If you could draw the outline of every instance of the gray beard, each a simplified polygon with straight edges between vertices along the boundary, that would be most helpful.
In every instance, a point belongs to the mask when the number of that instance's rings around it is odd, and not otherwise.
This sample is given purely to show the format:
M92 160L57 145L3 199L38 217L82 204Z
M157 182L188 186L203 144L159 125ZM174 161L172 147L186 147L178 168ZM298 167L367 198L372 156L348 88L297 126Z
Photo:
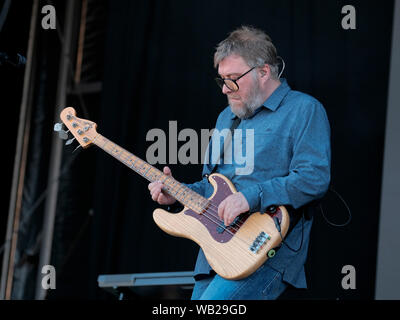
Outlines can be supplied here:
M247 100L248 101L245 101L241 107L236 107L230 102L228 97L228 102L230 106L231 110L238 118L242 119L246 119L252 116L257 109L263 104L264 100L258 89L258 87L254 86Z

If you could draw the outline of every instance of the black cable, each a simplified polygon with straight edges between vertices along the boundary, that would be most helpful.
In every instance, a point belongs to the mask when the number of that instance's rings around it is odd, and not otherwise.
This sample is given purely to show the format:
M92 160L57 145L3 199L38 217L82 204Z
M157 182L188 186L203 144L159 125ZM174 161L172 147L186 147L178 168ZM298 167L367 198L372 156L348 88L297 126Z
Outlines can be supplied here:
M350 209L347 204L337 191L336 191L330 186L328 190L333 191L339 198L344 204L349 213L349 217L348 219L345 223L341 224L336 224L329 221L326 217L323 210L320 201L319 205L321 212L326 222L331 225L335 227L343 227L349 224L352 218L351 210ZM302 222L302 236L299 248L298 249L294 249L289 246L284 239L281 232L280 223L278 218L274 217L275 224L280 235L282 242L282 244L286 245L290 250L296 253L301 249L303 243L304 229L304 209L303 208L303 212L301 220Z
M351 210L347 204L337 191L336 191L330 186L328 190L331 191L333 191L339 198L342 201L349 213L349 217L347 221L345 223L341 224L336 224L329 221L326 217L324 211L322 207L321 202L319 204L320 209L323 216L326 222L331 225L335 227L343 227L349 224L352 218Z
M274 217L275 224L277 228L281 238L282 242L282 244L286 245L288 248L290 250L296 253L300 251L301 248L303 243L304 231L304 209L303 208L301 220L302 226L302 233L300 245L298 249L294 249L289 246L284 239L281 232L280 223L278 218L276 217Z

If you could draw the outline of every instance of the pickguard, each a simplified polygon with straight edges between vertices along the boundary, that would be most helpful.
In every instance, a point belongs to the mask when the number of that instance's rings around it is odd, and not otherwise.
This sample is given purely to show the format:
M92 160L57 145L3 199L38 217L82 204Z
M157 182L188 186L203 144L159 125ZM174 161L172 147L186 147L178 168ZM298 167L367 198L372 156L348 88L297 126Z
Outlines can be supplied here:
M198 220L206 227L208 231L215 241L222 243L226 243L231 239L248 217L249 215L248 213L244 213L238 216L236 220L229 226L226 227L223 222L218 216L218 207L221 202L227 197L233 193L228 184L224 179L218 176L211 177L214 179L217 185L215 194L209 198L210 203L205 211L201 214L199 214L190 209L184 211L184 214L194 217Z

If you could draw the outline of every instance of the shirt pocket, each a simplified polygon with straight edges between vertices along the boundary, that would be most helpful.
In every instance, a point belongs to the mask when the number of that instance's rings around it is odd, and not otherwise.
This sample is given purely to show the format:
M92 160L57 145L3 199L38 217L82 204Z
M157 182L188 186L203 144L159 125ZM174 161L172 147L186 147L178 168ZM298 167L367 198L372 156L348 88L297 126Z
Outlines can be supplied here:
M254 165L255 171L261 171L266 173L270 177L279 175L282 176L288 173L292 151L291 146L292 145L290 137L285 135L269 133L254 133Z

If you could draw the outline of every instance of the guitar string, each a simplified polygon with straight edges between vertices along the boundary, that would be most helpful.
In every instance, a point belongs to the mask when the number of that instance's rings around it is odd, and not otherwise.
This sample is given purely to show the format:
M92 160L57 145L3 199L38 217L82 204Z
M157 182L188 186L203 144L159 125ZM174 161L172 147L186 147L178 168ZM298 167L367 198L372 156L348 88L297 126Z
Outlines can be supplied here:
M113 152L116 148L116 151L119 147L122 151L118 153L119 157L119 160L123 162L127 165L127 160L133 156L129 157L130 153L114 143L111 143L114 145L111 150L106 149L105 146L107 143L111 141L104 137L103 138L105 142L101 148L114 157L117 155ZM215 215L216 211L211 207L218 208L208 199L209 208L201 208L204 210L201 214L208 219L213 223L220 226L222 221ZM136 168L138 173L151 182L153 181L147 177L146 173L153 168L160 172L161 176L163 173L157 169L148 164L139 158L135 156L136 160L132 163L132 160L130 160L131 164L131 170L135 163L139 160L144 164L149 166L149 168L145 173L140 171L140 169ZM235 230L232 226L239 225L235 222L228 226L224 226L224 231L225 231L235 237L235 234L231 232L228 228L231 228ZM249 243L237 235L236 234L236 238L240 240L248 247ZM97 138L98 138L99 134L97 134L94 139L91 139L94 144L100 147L96 142ZM121 158L124 152L128 154L128 158L122 159ZM206 212L219 221L218 223L209 216L205 214ZM81 119L78 119L73 115L71 116L79 122L85 122ZM213 209L214 214L208 211L208 209ZM176 194L178 193L180 188L178 182L178 191ZM88 131L84 127L84 132ZM143 165L141 165L140 168L143 168ZM171 188L174 190L175 187ZM239 228L243 225L241 224ZM192 190L189 191L193 192Z
M221 220L216 216L210 212L200 206L200 208L204 210L201 214L213 223L218 226L222 226L221 225L222 220ZM227 228L231 228L230 227L235 230L236 233L239 229L234 229L231 225L229 226L224 226L224 231L233 236L235 236L235 233L234 233ZM134 168L138 170L138 173L149 181L152 182L152 181L148 176L143 173L136 167ZM173 186L173 187L168 186L168 188L172 189L173 191L177 191L176 194L179 193L181 187L177 186ZM242 241L248 246L251 244L244 239L236 235L236 238ZM124 161L128 162L129 157L128 155L128 158L125 158ZM166 176L168 180L168 176L164 175L160 170L160 174ZM115 154L111 151L112 152L107 152L112 155L114 155ZM128 166L131 168L134 167L133 163L132 166ZM143 166L139 166L139 168L143 168ZM214 218L218 219L217 220L217 221L213 219ZM136 156L137 160L136 161L141 159L137 158ZM140 161L144 162L143 160ZM177 190L174 189L177 188Z
M230 234L235 235L227 228L232 228L236 233L243 224L240 220L240 226L236 221L228 226L224 225L222 220L219 217L217 212L214 208L209 208L213 210L211 211L204 207L198 206L204 211L200 213L206 217L211 221L218 226L220 226ZM165 185L170 189L172 189L172 195L175 199L174 192L176 197L179 193L182 188L175 184L172 186ZM140 159L136 156L137 160L133 162L132 166L128 166L131 168L134 167L138 170L139 174L151 182L153 181L148 178L145 174L141 172L139 168L144 168L140 164L138 167L133 164ZM209 199L206 204L209 204L215 208L217 208ZM128 157L124 159L125 163L129 161L129 154ZM164 182L169 178L165 175L160 171L159 172L160 174L167 177ZM213 220L214 217L218 221ZM141 161L146 164L142 159ZM111 156L113 154L111 150ZM193 190L189 190L190 193ZM152 168L150 167L148 171ZM209 214L212 218L209 217ZM207 213L208 215L204 214Z
M226 232L233 236L236 234L229 230L231 227L236 233L243 224L240 220L240 225L236 222L231 224L227 226L221 224L223 221L215 214L218 213L214 210L211 211L206 208L199 206L201 210L205 210L199 214L204 216L217 226L221 226ZM126 157L121 153L125 152L123 150L119 152L120 160L124 161L125 164L131 162L130 168L136 167L138 173L149 181L152 182L150 178L139 169L145 168L143 165L135 166L135 162L139 160L144 164L150 167L147 171L151 170L151 166L142 160L135 156L136 160L132 163L131 156L129 156L130 153L126 151L127 155ZM171 189L173 194L175 191L176 197L182 187L179 187L179 185L173 184L172 186L165 185L167 188ZM159 175L167 177L164 182L169 178L158 169L154 168L158 171ZM215 207L215 206L212 202L208 200L207 203ZM115 156L111 149L111 151L107 150L111 155ZM241 239L246 245L250 244L243 239ZM152 174L153 177L156 174ZM189 190L190 193L193 190ZM235 228L236 225L239 228ZM172 193L171 195L175 198ZM176 181L178 184L180 183ZM218 220L214 220L214 218Z
M203 211L199 214L203 215L206 217L218 226L222 227L224 231L232 235L235 235L228 229L232 229L235 233L239 231L239 228L243 225L244 221L243 223L239 218L239 223L235 222L227 226L224 225L222 220L217 215L217 213L211 206L217 207L209 200L207 200L207 205L210 205L210 207L205 206L200 206L200 207ZM212 217L217 219L217 221L214 220L209 217L209 215ZM245 240L241 239L248 245L249 244ZM173 186L172 188L174 192L175 191ZM178 188L178 193L179 191L179 186ZM192 191L191 189L189 192ZM234 227L237 226L237 228Z
M149 166L149 169L145 173L140 171L140 169L136 168L138 173L145 178L151 182L153 181L146 176L147 172L153 168L160 172L161 176L163 173L157 169L148 164L136 156L132 155L127 151L117 145L106 138L102 136L105 141L105 144L101 148L114 157L116 157L116 153L113 153L114 148L117 149L117 147L121 149L121 152L119 152L119 160L124 162L127 165L128 158L129 158L136 157L136 160L132 163L131 159L132 166L128 166L132 169L136 161L140 160L144 164ZM200 213L207 218L213 223L218 226L222 226L221 223L223 221L219 218L217 208L210 200L206 200L210 206L209 208L202 208L204 211ZM237 232L244 222L239 219L240 225L234 221L234 222L226 227L223 223L223 230L229 234L235 237L235 233L231 232L228 228L231 228ZM105 145L107 142L111 142L114 146L111 150L106 150ZM250 246L248 242L237 235L236 234L236 239L241 240L246 246ZM91 139L94 144L100 147L96 142L97 137L98 138L99 134L97 134L94 139ZM127 159L122 160L121 157L125 151L128 155ZM84 122L82 119L76 118L73 114L72 117L79 122ZM211 217L205 214L206 212L211 215ZM212 212L209 212L208 209L212 209ZM238 226L238 229L235 229L234 226ZM178 190L177 194L180 188L178 184ZM143 165L139 167L143 169ZM189 189L191 193L194 191ZM216 222L213 218L217 218ZM83 131L87 134L86 130ZM172 189L174 190L175 186Z
M129 152L125 151L128 154L125 158L122 153L124 150L121 150L121 152L119 152L120 158L120 160L123 160L125 164L131 162L132 166L128 166L131 168L134 167L138 170L140 175L141 175L147 179L147 176L143 173L141 172L139 168L143 168L143 165L135 166L135 162L139 160L144 164L145 164L149 165L150 169L147 170L149 171L152 167L148 164L146 163L142 160L135 156L136 160L132 163L132 160L129 159L133 156L129 156ZM205 208L200 206L200 208L204 210L205 211L199 214L204 214L204 212L206 212L212 216L212 217L217 219L217 221L213 220L211 221L217 225L222 227L221 223L224 222L219 218L217 210L217 207L209 200L206 202L213 207L211 212ZM227 228L232 228L236 233L243 224L240 220L241 225L236 222L235 222L227 226L223 225L224 230L228 230L226 231L229 232L231 231ZM172 189L173 193L174 191L176 197L181 188L177 185L172 185L174 186L168 186L168 188ZM167 177L164 181L165 182L168 178L168 176L164 175L162 172L157 169L155 170L158 170L160 175ZM113 151L108 152L112 155L114 155ZM152 182L149 178L148 181ZM124 159L121 159L121 155L122 157ZM173 194L170 196L174 196ZM192 191L191 189L189 192ZM113 144L116 146L114 143Z
M214 221L213 222L219 226L222 226L221 224L223 221L219 218L218 213L218 209L209 199L207 203L214 207L212 211L213 212L208 212L210 215L217 219L218 222ZM230 231L226 228L232 228L236 233L243 224L240 220L240 225L236 222L234 220L234 222L230 224L227 227L224 223L223 225L224 230ZM81 123L83 122L85 124L83 120L76 117L77 116L71 115L73 119ZM96 144L96 139L98 138L99 134L98 134L92 139L92 143ZM127 161L129 157L129 152L125 152L128 153L128 158L125 159L124 162L128 162ZM113 151L110 152L106 151L111 155L113 155ZM147 178L145 175L140 172L140 173L143 177ZM104 137L102 138L106 140L106 141L110 141L110 140ZM135 162L140 159L137 156ZM124 148L118 147L123 150L120 151L123 152ZM117 147L117 145L113 143L116 147ZM179 191L179 188L177 193L176 191L176 195ZM204 211L208 211L205 208ZM121 158L121 153L119 154ZM151 165L150 167L149 171L151 169ZM131 167L132 168L134 162ZM144 162L143 160L140 161ZM160 173L162 174L161 170ZM237 229L234 228L237 227ZM205 212L201 213L202 214Z
M219 218L218 213L215 209L217 208L209 199L206 204L211 206L208 208L199 207L205 211L199 213L203 215L213 223L218 226L224 227L222 229L234 237L235 234L243 224L243 222L239 220L240 224L234 222L227 226L224 225L222 220ZM143 164L147 164L142 160L135 156L136 160L132 163L131 157L133 156L129 156L130 153L118 146L114 143L111 143L114 145L111 150L104 148L109 154L115 157L117 155L112 151L117 147L122 149L119 153L119 159L121 160L126 164L129 162L131 162L130 168L135 167L140 175L152 182L146 175L145 173L141 172L139 168L143 168L142 164L138 169L135 165L135 161L136 163L139 159ZM179 192L180 188L179 186L173 186L171 190L176 191L175 194L176 196ZM93 140L92 138L92 142L97 145L96 140L100 134L97 134ZM106 142L110 142L110 140L104 137L103 138ZM128 154L126 158L123 155L124 151ZM234 229L235 233L231 232L229 228ZM160 174L166 176L162 172L158 170ZM149 168L146 173L152 168L149 164ZM248 244L244 239L240 239L245 243ZM209 208L213 210L210 212ZM124 158L121 159L121 155ZM175 187L179 189L175 190ZM74 116L73 118L77 120ZM214 217L217 221L213 219ZM234 227L237 226L237 228Z
M243 224L243 223L239 218L239 223L235 221L227 226L223 223L223 221L219 218L217 208L212 202L211 200L207 200L207 202L206 206L199 206L203 211L198 214L203 214L206 212L212 216L212 217L217 219L218 222L213 221L216 224L229 232L229 228L233 229L236 233L239 229ZM176 192L175 187L175 186L171 187L166 185L168 188L172 188L173 192L175 192L176 197L179 192L181 187L177 186L178 190ZM189 189L189 194L194 191ZM171 194L175 199L174 194ZM234 227L236 226L237 228Z
M200 208L204 210L201 214L202 215L213 223L217 226L221 226L222 219L221 221L218 216L216 216L210 212L205 208L200 206ZM224 231L225 231L233 237L234 235L236 239L237 239L241 241L248 247L252 245L252 244L251 240L250 242L234 233L227 228L232 228L236 233L239 229L236 229L230 225L231 226L224 227ZM151 182L153 181L141 171L140 168L143 168L143 166L135 166L136 167L134 168L138 170L137 173L138 173L146 179ZM174 185L176 186L170 187L173 191L176 191L176 187L178 189L176 193L178 193L180 188L181 187ZM106 150L109 154L115 157L115 154L110 150ZM168 176L164 175L162 172L155 168L155 169L159 171L160 174L167 177L168 180ZM145 163L144 161L139 158L135 156L137 159L135 162L139 160ZM127 158L123 157L126 162L130 157L128 156ZM127 166L131 168L134 167L133 163L132 166ZM214 218L218 219L217 220L217 221L213 219ZM190 208L195 211L197 210ZM239 228L242 226L240 224ZM120 160L122 160L121 158L120 156ZM176 181L178 184L180 183ZM236 223L233 225L237 225ZM208 202L210 202L209 199Z
M222 220L216 214L218 213L214 210L210 211L209 209L214 209L210 207L207 207L199 206L202 211L198 214L203 214L204 215L206 213L217 219L217 221L214 220L214 223L221 227L228 232L230 232L229 228L233 229L235 232L239 231L239 228L243 225L242 221L240 221L241 223L240 225L236 222L229 225L228 226L224 225ZM207 202L207 204L213 205L215 207L209 199ZM239 227L236 230L235 226ZM190 209L194 210L193 208Z

